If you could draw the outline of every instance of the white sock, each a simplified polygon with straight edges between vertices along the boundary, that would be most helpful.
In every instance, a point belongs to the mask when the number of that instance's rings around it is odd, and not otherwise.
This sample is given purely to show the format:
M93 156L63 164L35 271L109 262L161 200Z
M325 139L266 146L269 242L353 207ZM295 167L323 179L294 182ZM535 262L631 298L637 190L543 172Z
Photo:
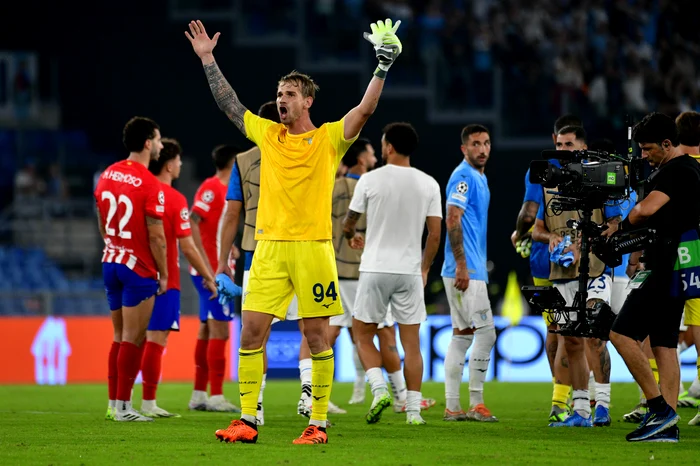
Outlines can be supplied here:
M578 412L581 416L585 418L589 418L591 414L590 401L589 394L588 390L573 390L573 395L574 411Z
M595 382L596 398L596 405L600 405L605 408L609 408L610 401L611 395L611 383L604 384Z
M258 399L258 404L262 404L263 402L263 394L266 384L266 373L263 374L263 376L260 391Z
M370 386L373 396L376 397L388 392L386 382L383 375L381 368L377 367L368 369L366 373Z
M589 371L589 378L588 387L589 395L591 400L597 400L596 388L596 384L595 377L593 371Z
M116 409L118 412L122 412L122 413L130 410L131 408L131 401L117 400L116 401Z
M109 400L108 403L108 408L110 409L114 409L116 406L116 400Z
M223 394L219 394L221 395L213 395L209 398L209 402L212 404L216 404L224 401L224 398Z
M688 390L689 396L696 398L700 398L700 382L697 377L696 377L692 384Z
M253 425L256 425L256 417L252 415L242 414L241 415L241 420L247 421L249 423Z
M207 392L205 391L197 390L193 390L192 397L193 400L197 400L199 399L206 400L207 396Z
M462 410L460 400L460 388L463 377L463 372L466 359L466 354L474 339L474 335L453 335L448 347L444 362L446 407L449 411L458 412Z
M422 394L418 391L407 391L406 406L406 413L420 414L420 407L422 399Z
M402 405L406 403L407 393L405 381L403 373L400 369L399 371L393 373L389 373L388 377L392 390L392 394L394 399L397 404Z
M143 411L147 411L151 410L156 407L157 407L156 402L156 400L142 400L141 409Z
M638 385L638 388L640 396L640 404L646 404L646 398L641 386Z
M483 387L490 361L490 355L496 340L495 328L492 325L487 327L483 327L476 330L474 336L474 348L470 354L469 365L469 379L470 401L470 407L475 407L476 405L484 403L483 394Z
M311 425L324 428L325 430L327 422L325 420L323 421L312 419L309 420L309 424L311 427Z
M300 376L302 391L302 397L310 397L311 395L312 366L312 362L311 358L299 360L299 366Z
M357 346L353 343L353 358L356 374L354 385L356 389L360 388L364 389L365 379L365 372L357 350Z

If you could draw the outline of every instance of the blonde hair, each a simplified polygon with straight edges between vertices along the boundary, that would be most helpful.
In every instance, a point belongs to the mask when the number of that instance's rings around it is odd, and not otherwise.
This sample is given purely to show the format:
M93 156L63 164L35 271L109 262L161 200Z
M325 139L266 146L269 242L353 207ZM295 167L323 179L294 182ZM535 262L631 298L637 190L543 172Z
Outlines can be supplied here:
M310 76L294 70L281 78L278 83L278 86L284 84L292 84L300 88L303 98L310 97L315 98L315 93L320 89Z

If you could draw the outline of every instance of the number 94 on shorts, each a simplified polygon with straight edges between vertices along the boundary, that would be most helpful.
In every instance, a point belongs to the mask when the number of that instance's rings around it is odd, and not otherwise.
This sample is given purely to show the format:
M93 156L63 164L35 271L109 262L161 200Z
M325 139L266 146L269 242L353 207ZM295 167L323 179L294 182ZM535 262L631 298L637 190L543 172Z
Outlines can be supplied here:
M334 250L331 241L277 241L261 240L257 244L254 254L247 288L243 294L242 310L271 314L280 319L284 319L290 302L296 293L298 300L299 318L328 317L344 314L341 304Z

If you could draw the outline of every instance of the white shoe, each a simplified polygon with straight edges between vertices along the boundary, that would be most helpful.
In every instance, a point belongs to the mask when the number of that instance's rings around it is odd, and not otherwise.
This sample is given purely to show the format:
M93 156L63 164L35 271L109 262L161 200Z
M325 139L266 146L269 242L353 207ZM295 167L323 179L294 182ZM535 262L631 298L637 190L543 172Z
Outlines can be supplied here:
M347 414L347 411L339 407L333 403L329 400L328 404L328 408L327 412L330 414Z
M216 396L211 396L206 404L206 411L213 412L225 412L240 413L241 409L234 405L223 397L223 395L214 395Z
M426 424L426 421L422 418L420 414L416 413L407 413L407 415L406 424L411 425L422 425Z
M297 414L310 418L312 410L312 405L310 397L302 396L298 403L297 410Z
M364 404L365 400L365 384L363 380L362 385L355 385L353 390L353 394L350 400L349 399L349 404Z
M695 417L689 421L688 425L695 426L700 426L700 409L695 416Z
M256 425L260 426L264 425L264 408L262 404L263 403L258 403L257 406L256 421Z
M193 391L191 398L188 405L189 410L206 411L208 400L207 393L204 391Z
M119 402L115 413L114 420L120 422L151 422L154 420L152 418L144 416L139 413L132 407L131 402Z
M145 402L143 402L141 408L141 414L148 417L153 418L177 418L181 417L180 415L175 413L171 413L159 407L153 402L152 404L148 404Z

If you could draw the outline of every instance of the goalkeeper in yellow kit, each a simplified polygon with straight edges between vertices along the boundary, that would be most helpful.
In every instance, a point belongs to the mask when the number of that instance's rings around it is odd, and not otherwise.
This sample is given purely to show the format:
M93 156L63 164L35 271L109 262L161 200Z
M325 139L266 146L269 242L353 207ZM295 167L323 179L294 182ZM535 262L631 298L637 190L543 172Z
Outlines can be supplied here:
M401 44L395 33L401 21L393 25L389 19L371 25L372 32L364 37L373 44L379 64L360 104L348 112L341 120L315 127L309 113L318 88L311 78L294 71L279 80L276 99L281 124L260 118L246 109L222 74L212 54L220 34L209 38L201 21L191 22L186 35L202 63L210 88L219 107L246 137L261 149L260 190L255 239L258 243L251 267L248 287L243 296L238 377L242 413L240 420L234 420L228 428L215 431L218 439L228 442L255 443L257 439L256 410L263 372L263 341L274 317L284 319L288 305L295 293L298 298L299 313L311 352L312 364L312 413L308 426L294 444L327 443L326 419L334 372L334 355L328 340L329 317L342 314L332 236L331 211L335 175L339 162L377 106L387 72L401 51Z

